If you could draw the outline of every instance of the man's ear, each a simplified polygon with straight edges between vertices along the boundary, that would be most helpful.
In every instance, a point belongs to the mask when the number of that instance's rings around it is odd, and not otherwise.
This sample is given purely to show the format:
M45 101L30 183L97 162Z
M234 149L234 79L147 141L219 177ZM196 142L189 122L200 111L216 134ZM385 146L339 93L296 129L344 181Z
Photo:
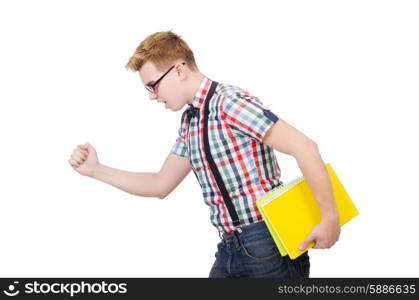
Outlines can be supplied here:
M187 77L187 69L186 65L180 63L175 66L175 70L177 75L180 80L185 80Z

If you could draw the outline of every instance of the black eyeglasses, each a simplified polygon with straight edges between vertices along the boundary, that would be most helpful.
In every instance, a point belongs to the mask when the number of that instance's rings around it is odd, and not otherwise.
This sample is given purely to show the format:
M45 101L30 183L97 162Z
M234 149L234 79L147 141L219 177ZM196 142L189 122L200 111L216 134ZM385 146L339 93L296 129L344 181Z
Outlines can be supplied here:
M163 78L176 66L176 64L171 67L156 81L154 83L145 85L146 90L152 93L155 93L155 89L156 87ZM185 62L182 62L182 65L185 65Z

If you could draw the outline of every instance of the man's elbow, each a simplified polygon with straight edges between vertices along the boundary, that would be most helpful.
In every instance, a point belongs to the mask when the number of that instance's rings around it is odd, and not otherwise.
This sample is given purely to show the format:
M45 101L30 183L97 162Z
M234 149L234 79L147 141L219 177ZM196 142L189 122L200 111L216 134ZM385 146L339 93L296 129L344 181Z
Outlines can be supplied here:
M310 139L308 139L307 143L307 147L310 149L318 150L318 146L316 142Z
M318 146L316 142L310 139L308 139L306 143L306 148L312 151L318 151Z
M167 188L163 183L166 181L163 179L159 171L159 173L157 173L154 179L154 193L155 197L159 199L163 199L167 197L170 192L167 191Z
M160 187L158 191L157 198L161 199L165 199L172 191L174 189L171 189L167 187Z
M164 199L169 195L167 194L160 194L156 196L158 197L156 198L160 199Z
M157 194L157 198L161 199L165 199L170 193L171 192L167 192L163 190L159 190Z
M292 155L296 158L303 157L319 151L318 148L317 143L310 139L308 139L301 143L301 144Z

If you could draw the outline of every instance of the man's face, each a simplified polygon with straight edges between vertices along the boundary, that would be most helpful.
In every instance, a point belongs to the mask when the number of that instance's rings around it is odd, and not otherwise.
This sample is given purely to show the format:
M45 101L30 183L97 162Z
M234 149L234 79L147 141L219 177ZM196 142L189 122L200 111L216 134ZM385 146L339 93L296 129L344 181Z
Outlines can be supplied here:
M187 102L182 95L181 86L182 88L181 82L183 75L178 73L181 71L182 65L179 63L174 63L175 67L167 73L164 77L155 87L153 92L148 92L150 100L156 100L160 103L164 103L166 109L168 108L173 111L177 111L183 108ZM161 71L157 70L153 63L147 61L141 68L139 72L140 77L142 82L144 86L155 82L168 70Z

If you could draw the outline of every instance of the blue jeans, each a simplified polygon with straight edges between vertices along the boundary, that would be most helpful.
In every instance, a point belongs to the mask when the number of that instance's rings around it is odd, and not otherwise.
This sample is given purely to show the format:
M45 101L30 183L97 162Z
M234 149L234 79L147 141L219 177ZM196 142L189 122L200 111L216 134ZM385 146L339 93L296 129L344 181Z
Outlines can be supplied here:
M303 254L294 260L292 260L288 256L281 256L279 251L264 222L259 222L247 226L243 226L241 234L235 231L230 235L226 237L222 237L222 241L217 246L218 250L215 255L216 259L209 274L209 278L235 278L242 277L261 278L265 277L270 278L309 278L310 263L308 251Z

